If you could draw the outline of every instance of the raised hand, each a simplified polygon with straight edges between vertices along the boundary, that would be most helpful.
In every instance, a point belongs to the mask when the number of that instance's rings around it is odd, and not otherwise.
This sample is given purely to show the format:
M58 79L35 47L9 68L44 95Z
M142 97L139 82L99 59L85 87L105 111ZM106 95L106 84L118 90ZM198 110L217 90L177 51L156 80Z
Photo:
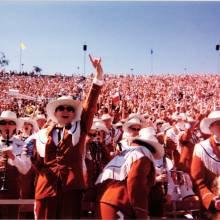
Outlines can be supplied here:
M101 58L98 59L98 58L93 59L91 55L89 53L89 58L93 66L96 70L96 78L99 80L103 80L103 74L104 76L103 71L101 64Z

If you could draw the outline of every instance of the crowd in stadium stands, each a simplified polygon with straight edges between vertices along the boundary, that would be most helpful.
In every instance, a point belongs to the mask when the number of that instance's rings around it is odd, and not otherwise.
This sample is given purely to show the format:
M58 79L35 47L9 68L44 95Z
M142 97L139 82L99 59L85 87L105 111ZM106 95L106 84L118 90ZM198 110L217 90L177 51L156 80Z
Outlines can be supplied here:
M103 74L101 60L89 58L96 72L87 76L74 75L68 76L59 74L53 75L40 75L29 73L0 72L0 176L0 199L35 199L35 218L40 219L60 219L97 218L106 219L127 218L170 217L188 217L200 219L218 219L220 208L220 151L219 147L220 143L220 76L208 74L176 75L122 75ZM13 214L8 205L0 206L0 218L33 218L33 212L28 211L15 204ZM9 191L3 194L5 183L5 160L8 165L8 183L14 176L19 180L8 185Z
M114 97L119 93L120 99L120 103L115 106L126 106L126 111L130 113L137 112L150 115L155 118L169 118L175 110L177 104L184 111L189 111L192 117L197 117L199 113L203 114L213 109L213 107L219 105L220 76L216 75L202 75L196 74L194 75L182 75L178 76L172 75L148 76L118 75L105 75L105 84L103 88L98 102L99 106L106 106L110 111L114 111ZM92 76L87 77L77 76L65 76L57 75L53 76L35 75L0 73L0 84L1 88L0 101L0 111L7 109L12 109L20 116L24 116L26 107L32 105L43 112L48 100L64 95L70 95L76 98L83 98L88 91L89 86L91 82ZM15 89L20 92L16 96L10 95L10 89ZM30 96L34 100L24 99L19 94Z

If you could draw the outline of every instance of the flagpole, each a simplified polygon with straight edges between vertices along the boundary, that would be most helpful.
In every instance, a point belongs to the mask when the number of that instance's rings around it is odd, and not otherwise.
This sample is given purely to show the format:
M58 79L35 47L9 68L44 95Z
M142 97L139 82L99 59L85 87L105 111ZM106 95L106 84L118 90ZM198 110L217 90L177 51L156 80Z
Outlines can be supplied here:
M22 54L21 41L19 45L20 51L20 72L21 74L21 70L22 60Z
M150 52L151 56L151 71L150 71L153 76L153 52L152 48Z

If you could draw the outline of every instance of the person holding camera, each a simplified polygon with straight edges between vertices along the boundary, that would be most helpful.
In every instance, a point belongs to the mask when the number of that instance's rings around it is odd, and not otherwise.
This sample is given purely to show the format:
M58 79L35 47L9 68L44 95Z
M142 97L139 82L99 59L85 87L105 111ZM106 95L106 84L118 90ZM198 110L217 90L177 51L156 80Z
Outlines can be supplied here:
M104 167L111 159L110 153L108 149L105 144L105 136L108 132L108 130L104 123L103 124L102 120L97 120L99 121L94 121L92 126L87 136L86 141L86 155L85 160L87 169L88 181L88 186L89 188L94 186L95 181L101 172Z

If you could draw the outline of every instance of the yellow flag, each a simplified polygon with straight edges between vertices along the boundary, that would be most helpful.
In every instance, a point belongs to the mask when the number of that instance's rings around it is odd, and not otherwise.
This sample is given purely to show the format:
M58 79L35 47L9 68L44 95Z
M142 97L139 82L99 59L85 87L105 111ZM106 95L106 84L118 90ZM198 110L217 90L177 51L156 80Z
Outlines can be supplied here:
M20 42L20 47L22 50L26 49L26 47L24 43L22 42Z

